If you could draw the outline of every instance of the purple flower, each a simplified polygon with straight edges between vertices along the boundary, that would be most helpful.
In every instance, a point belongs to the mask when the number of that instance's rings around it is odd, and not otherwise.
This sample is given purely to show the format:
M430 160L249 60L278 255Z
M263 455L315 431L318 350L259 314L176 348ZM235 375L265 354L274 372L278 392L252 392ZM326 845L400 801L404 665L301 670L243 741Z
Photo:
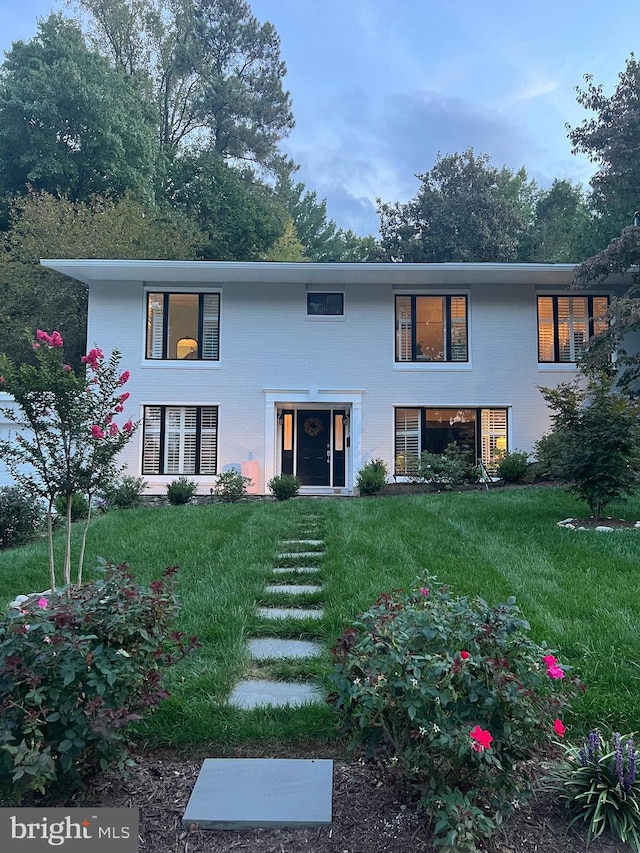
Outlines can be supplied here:
M620 733L616 732L614 737L616 769L616 777L621 788L624 787L623 752Z
M637 753L634 748L633 736L629 736L626 745L628 760L628 772L625 781L625 789L627 793L630 793L636 779L637 763Z

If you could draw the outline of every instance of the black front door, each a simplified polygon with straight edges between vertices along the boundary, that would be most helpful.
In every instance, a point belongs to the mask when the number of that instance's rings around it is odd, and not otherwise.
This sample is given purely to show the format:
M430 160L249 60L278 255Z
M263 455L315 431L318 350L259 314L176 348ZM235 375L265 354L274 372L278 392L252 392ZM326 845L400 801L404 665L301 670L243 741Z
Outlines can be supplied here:
M331 412L327 410L298 410L297 415L297 475L303 486L330 486L331 422Z

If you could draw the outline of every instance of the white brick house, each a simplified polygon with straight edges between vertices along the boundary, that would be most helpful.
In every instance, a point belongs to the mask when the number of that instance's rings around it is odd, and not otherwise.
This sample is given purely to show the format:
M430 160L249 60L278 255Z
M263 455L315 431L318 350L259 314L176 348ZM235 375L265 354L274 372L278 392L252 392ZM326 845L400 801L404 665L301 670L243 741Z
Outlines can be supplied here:
M307 494L350 494L362 463L380 457L401 477L405 459L427 449L438 452L454 439L490 467L498 449L529 451L548 426L547 408L537 387L575 378L575 359L598 323L617 282L590 292L570 292L573 265L503 264L323 264L81 260L44 260L42 265L89 284L88 345L122 352L122 366L131 372L126 413L141 424L123 455L129 473L145 476L150 494L164 494L165 485L182 473L199 482L199 494L208 494L219 473L233 465L252 478L254 493L267 493L266 481L278 473L297 473Z

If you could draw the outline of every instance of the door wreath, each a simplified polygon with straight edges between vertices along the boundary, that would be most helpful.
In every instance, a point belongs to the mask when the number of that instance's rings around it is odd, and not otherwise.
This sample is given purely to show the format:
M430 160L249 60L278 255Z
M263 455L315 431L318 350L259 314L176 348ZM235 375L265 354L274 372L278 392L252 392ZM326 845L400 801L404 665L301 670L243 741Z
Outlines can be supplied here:
M319 418L315 417L311 417L306 419L303 426L305 433L311 437L316 437L323 429L323 423Z

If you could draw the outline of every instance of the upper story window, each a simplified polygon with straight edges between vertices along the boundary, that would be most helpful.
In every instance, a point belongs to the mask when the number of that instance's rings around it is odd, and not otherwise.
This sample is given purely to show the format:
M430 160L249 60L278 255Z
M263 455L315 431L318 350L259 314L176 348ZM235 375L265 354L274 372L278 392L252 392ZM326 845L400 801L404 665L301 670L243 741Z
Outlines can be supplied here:
M467 362L468 358L467 296L396 296L396 337L395 358L396 362Z
M590 338L606 330L608 324L607 313L609 302L608 296L538 296L538 361L548 363L575 363L580 359Z
M340 292L307 292L307 316L328 316L335 317L344 315L344 294Z
M147 314L146 359L180 360L185 359L206 360L219 360L219 331L220 293L175 293L157 292L147 294Z

